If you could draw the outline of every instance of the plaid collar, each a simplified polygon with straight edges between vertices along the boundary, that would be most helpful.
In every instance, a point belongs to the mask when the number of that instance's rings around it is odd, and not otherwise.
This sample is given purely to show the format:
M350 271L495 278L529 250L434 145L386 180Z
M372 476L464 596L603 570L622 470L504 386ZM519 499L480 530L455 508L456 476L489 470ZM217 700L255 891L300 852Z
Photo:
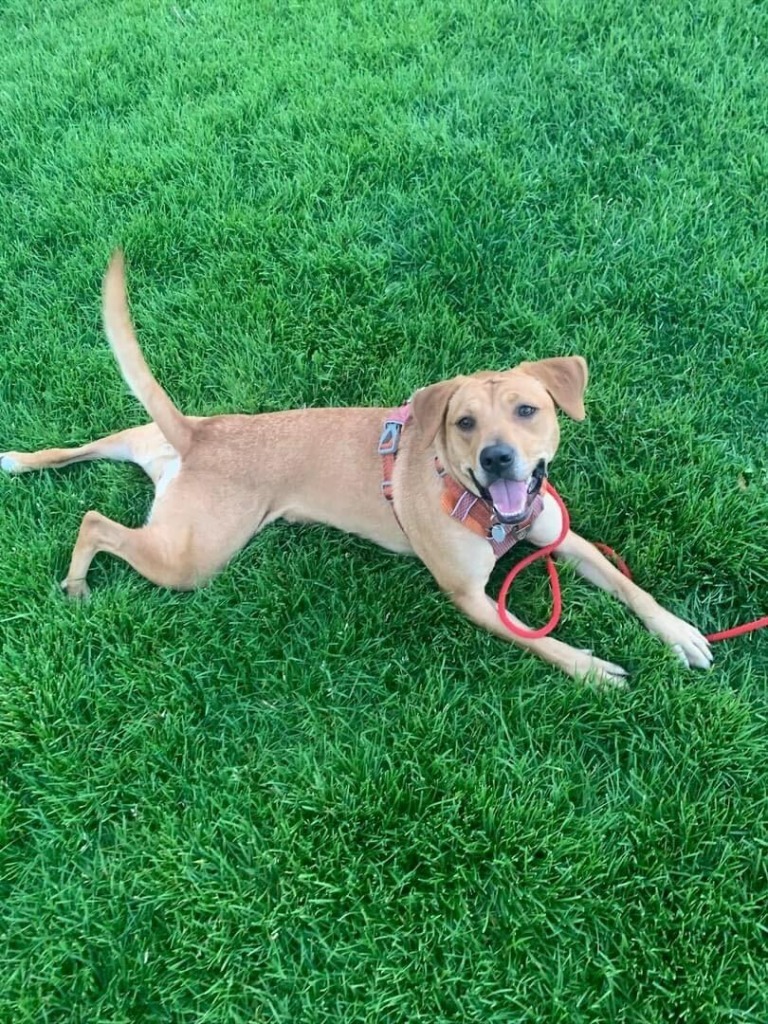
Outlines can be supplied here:
M441 498L441 506L446 513L489 542L497 560L505 554L516 544L525 538L543 509L543 487L530 503L524 520L511 524L499 520L491 503L485 499L469 491L447 473L436 456L435 461L435 470L443 480L443 490Z

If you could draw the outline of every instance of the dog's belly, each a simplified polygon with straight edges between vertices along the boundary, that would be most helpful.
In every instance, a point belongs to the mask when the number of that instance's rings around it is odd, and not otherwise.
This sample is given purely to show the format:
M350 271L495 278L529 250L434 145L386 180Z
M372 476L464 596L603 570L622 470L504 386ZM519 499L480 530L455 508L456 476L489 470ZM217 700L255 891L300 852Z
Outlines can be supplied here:
M292 524L305 523L316 523L332 527L347 533L357 535L386 549L401 554L414 554L413 549L405 534L398 525L389 507L385 505L381 515L366 518L355 514L354 509L344 509L315 506L311 512L300 504L282 508L275 517Z

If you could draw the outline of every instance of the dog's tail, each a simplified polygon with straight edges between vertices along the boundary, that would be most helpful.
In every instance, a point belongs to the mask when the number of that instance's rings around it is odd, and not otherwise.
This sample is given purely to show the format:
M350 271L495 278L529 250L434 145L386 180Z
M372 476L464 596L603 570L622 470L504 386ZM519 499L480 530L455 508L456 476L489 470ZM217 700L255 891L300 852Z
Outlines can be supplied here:
M112 257L104 277L102 291L104 329L125 381L134 395L144 407L170 443L182 455L186 452L192 439L193 425L175 405L154 378L144 358L135 335L129 312L126 292L124 258L121 250L116 250Z

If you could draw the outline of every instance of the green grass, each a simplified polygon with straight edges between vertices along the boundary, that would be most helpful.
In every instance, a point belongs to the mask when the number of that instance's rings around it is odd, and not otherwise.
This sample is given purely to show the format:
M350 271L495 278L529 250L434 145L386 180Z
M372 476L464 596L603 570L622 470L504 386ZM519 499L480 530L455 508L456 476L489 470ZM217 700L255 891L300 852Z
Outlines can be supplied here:
M768 612L767 9L747 0L542 0L321 2L6 0L0 13L0 450L80 442L142 420L99 331L99 280L112 246L126 246L135 319L153 369L187 412L268 410L304 404L398 403L417 386L455 373L576 351L592 369L587 423L566 423L554 478L581 533L617 546L659 600L708 631ZM720 644L711 674L689 674L619 606L567 572L561 637L633 670L630 692L598 695L472 627L447 604L422 566L318 527L269 529L202 593L160 592L116 560L96 560L89 604L69 605L57 593L83 511L92 507L129 524L142 522L151 493L136 469L104 464L0 483L0 1021L49 1022L550 1024L763 1023L768 1019L768 722L768 635ZM547 614L544 583L532 578L519 587L514 606L533 622Z

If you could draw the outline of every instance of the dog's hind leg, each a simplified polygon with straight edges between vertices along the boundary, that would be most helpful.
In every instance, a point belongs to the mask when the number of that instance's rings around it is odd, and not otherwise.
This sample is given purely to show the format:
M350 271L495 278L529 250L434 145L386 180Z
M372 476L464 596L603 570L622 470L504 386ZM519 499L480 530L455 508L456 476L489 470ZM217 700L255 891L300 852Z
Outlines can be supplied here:
M88 511L83 518L62 589L71 597L86 597L89 592L85 581L92 559L100 552L108 553L126 562L147 579L160 586L181 590L193 589L209 581L251 537L275 518L263 501L254 501L247 490L233 489L222 491L220 479L193 473L190 478L181 471L165 485L160 480L156 494L156 499L145 527L130 529L95 511Z
M153 422L142 426L128 429L108 436L79 447L69 448L51 448L29 453L11 451L0 455L0 468L12 475L51 468L58 469L80 462L103 459L136 463L143 468L155 483L162 474L162 465L177 454Z
M137 529L128 528L91 509L83 518L67 575L61 585L67 596L74 598L86 598L90 592L85 579L95 554L105 552L124 560L152 583L176 589L192 589L207 578L208 574L196 571L187 558L191 531L183 528L174 531L165 526L148 525Z

